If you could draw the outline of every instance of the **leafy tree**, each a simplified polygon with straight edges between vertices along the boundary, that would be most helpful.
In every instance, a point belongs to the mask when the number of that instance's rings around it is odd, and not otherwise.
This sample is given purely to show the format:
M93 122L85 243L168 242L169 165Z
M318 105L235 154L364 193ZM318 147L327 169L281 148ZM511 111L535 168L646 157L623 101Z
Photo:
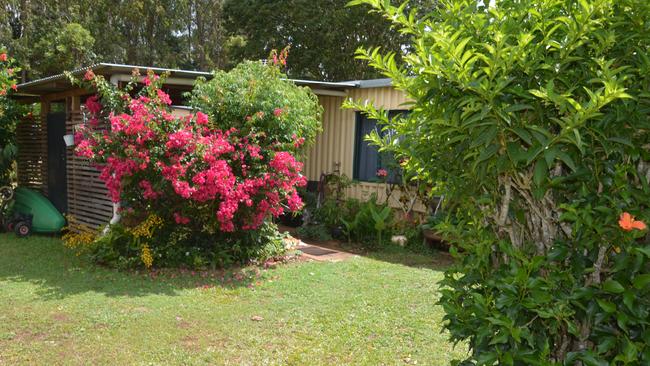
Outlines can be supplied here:
M358 55L387 76L414 101L410 116L388 120L383 112L369 106L365 112L382 119L384 127L397 131L398 139L382 138L376 133L369 139L402 159L405 170L430 184L439 184L459 208L451 213L457 217L437 226L453 243L458 265L446 272L441 302L446 312L447 327L454 342L467 341L472 352L462 364L501 365L638 365L650 363L650 245L644 236L650 199L649 106L650 3L643 0L503 0L499 1L443 0L439 9L422 18L382 0L354 0L353 4L368 4L410 38L412 51L399 63L392 53L376 49L362 50Z
M89 29L84 27L80 11L84 10L91 5L89 1L74 2L70 1L25 1L9 0L2 5L4 12L0 12L0 43L6 44L10 52L21 60L22 72L21 78L23 82L29 79L59 73L67 69L94 62L94 47L96 43ZM113 32L103 32L108 35Z
M11 52L22 61L24 80L40 77L98 61L168 67L198 68L204 70L224 66L226 54L220 0L136 0L132 1L84 0L44 0L40 1L6 0L0 7L0 43L6 44Z
M43 56L35 60L33 65L39 69L42 74L49 75L59 73L63 70L70 70L82 67L82 66L92 64L94 57L93 48L95 41L90 32L77 23L71 23L63 26L34 45L35 52Z
M367 8L346 7L346 0L139 0L123 1L101 0L4 0L0 5L0 41L23 63L22 81L45 76L82 65L103 61L108 62L206 70L231 68L243 60L258 60L266 57L271 49L292 45L292 56L287 70L288 76L321 80L340 80L375 77L379 75L375 70L353 59L354 51L360 46L382 45L400 56L406 49L406 37L391 29L390 23L377 14L368 14ZM413 0L413 8L423 11L430 10L437 2L424 0Z
M14 64L13 59L9 57L4 49L0 48L0 187L9 184L16 152L16 146L14 141L15 135L15 127L17 122L20 117L22 109L16 102L7 97L15 90L16 84L15 75L19 70Z
M182 12L183 14L181 19L184 19L184 27L180 40L181 44L185 45L186 51L183 61L183 66L188 67L194 67L200 70L209 70L222 68L227 64L228 41L226 38L223 23L222 0L190 0L185 2L185 6Z
M242 37L243 42L238 46L232 45L230 62L237 62L243 59L262 59L274 48L291 45L291 57L287 72L289 76L321 80L339 80L368 78L375 77L378 73L364 64L354 60L353 56L356 49L361 46L371 46L382 45L388 50L399 52L406 39L389 28L389 23L376 14L368 14L367 8L355 7L345 7L347 0L324 0L320 1L302 0L227 0L224 5L224 14L226 18L226 27L230 35Z

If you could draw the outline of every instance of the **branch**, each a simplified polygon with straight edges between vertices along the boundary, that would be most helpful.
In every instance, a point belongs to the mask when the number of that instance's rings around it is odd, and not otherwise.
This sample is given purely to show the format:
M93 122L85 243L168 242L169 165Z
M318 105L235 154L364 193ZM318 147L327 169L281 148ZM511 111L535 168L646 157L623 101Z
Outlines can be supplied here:
M512 182L509 176L505 176L502 180L503 180L504 189L505 191L503 199L502 198L501 206L497 223L500 227L504 227L506 223L508 216L509 208L512 197Z

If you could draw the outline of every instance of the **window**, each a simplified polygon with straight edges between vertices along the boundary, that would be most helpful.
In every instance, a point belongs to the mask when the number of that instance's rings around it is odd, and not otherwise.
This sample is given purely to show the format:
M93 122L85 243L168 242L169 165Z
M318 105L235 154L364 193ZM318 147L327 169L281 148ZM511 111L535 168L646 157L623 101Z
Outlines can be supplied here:
M357 111L356 121L354 159L353 178L362 181L377 181L378 178L376 174L379 169L384 169L388 171L388 181L393 182L397 181L399 174L398 167L393 156L388 153L380 153L377 147L364 140L366 136L375 130L382 136L386 135L388 131L381 131L375 120L369 118ZM400 110L392 110L387 114L390 120L398 115L408 113L408 111Z

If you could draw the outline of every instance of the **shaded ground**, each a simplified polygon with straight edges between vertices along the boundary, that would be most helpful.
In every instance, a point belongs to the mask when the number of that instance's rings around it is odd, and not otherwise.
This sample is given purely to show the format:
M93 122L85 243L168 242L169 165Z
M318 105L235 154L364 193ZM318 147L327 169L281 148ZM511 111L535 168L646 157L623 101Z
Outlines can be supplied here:
M357 365L403 364L442 365L461 355L462 349L453 349L441 332L442 309L434 304L438 297L436 284L443 275L430 257L412 255L402 252L373 253L374 258L354 257L338 263L301 261L267 269L250 268L234 272L190 272L167 271L148 273L124 273L94 266L66 251L58 239L37 237L19 241L12 235L0 234L0 365L34 364L129 364L326 365L352 364Z

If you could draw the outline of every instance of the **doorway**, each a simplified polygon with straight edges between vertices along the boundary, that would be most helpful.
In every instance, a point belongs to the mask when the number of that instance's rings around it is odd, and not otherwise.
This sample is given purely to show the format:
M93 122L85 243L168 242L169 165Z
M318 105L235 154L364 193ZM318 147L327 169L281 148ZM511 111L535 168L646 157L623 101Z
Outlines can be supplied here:
M66 155L66 146L63 137L66 133L66 112L52 112L47 115L47 144L48 186L49 198L53 205L62 213L67 213L67 194Z

